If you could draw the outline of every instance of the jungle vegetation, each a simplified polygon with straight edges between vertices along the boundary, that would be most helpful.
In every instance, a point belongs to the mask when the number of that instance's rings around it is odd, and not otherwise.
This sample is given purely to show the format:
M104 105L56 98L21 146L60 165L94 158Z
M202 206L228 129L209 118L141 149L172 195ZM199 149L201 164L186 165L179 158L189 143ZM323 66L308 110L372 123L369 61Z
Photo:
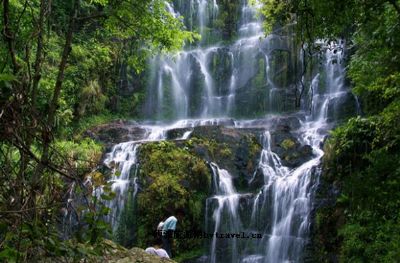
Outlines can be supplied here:
M317 245L316 261L329 262L337 260L341 262L396 262L400 257L400 198L398 190L400 186L400 127L400 2L396 0L380 0L376 1L346 0L342 1L326 0L263 0L266 32L273 32L281 25L291 24L299 42L308 46L308 57L314 56L320 51L312 46L316 40L335 41L345 40L348 50L347 77L353 91L359 98L362 108L362 116L351 119L334 130L325 146L326 153L322 180L338 189L340 193L335 205L321 208L317 214L317 223L315 241Z
M133 112L142 94L140 90L128 98L117 92L119 71L123 64L139 76L148 55L155 51L168 51L180 49L184 42L194 40L195 34L184 30L182 22L167 12L163 0L73 0L69 1L47 0L2 0L0 10L1 15L0 74L0 223L0 261L20 262L31 261L55 256L78 260L84 256L101 254L106 247L101 241L110 230L101 217L108 212L90 192L104 182L100 173L91 173L98 163L104 149L96 141L79 136L87 127L126 115L126 112ZM85 206L76 209L89 209L82 221L82 228L77 230L75 235L65 240L58 234L63 202L68 198L67 194L73 187L86 201ZM94 179L92 188L83 187L83 183L88 174ZM112 199L112 193L106 187L102 200Z

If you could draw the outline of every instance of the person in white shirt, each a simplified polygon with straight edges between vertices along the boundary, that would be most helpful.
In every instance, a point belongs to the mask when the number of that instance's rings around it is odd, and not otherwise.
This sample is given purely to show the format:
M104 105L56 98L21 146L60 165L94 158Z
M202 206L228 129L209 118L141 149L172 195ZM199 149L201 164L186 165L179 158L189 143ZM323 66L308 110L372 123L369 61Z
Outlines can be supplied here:
M145 251L146 253L158 256L162 258L170 258L167 252L162 247L161 249L162 243L162 241L158 238L155 240L154 247L149 247L145 249Z
M163 225L162 228L162 236L163 246L167 252L170 257L172 257L172 251L171 253L172 248L173 238L175 230L176 230L177 218L173 216L170 216L165 220Z
M167 252L171 259L172 258L172 254L173 238L175 236L175 232L178 220L175 216L170 216L165 220L163 225L162 228L162 240L164 248ZM180 221L181 220L183 219L184 214L183 210L178 210L177 209L176 214Z

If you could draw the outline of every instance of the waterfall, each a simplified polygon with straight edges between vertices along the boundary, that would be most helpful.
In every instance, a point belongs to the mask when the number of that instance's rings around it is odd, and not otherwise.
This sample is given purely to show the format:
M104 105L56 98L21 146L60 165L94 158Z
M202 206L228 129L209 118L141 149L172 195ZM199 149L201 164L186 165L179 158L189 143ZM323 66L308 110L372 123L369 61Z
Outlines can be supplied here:
M265 131L262 137L263 146L258 167L264 177L264 184L259 192L252 197L250 203L246 209L251 211L250 222L247 226L241 222L239 201L252 193L239 193L231 185L232 179L228 172L220 168L215 164L211 164L213 172L215 195L207 201L207 212L214 205L212 216L213 223L211 229L214 233L222 230L234 233L244 232L263 233L261 240L232 240L228 244L214 237L210 245L209 262L302 262L305 248L309 241L309 234L311 222L312 199L314 195L320 172L320 164L323 153L321 145L333 120L329 116L330 107L336 108L342 102L339 98L346 97L347 92L344 83L344 70L342 62L343 56L343 46L327 46L325 52L325 60L323 72L326 76L321 87L320 74L316 74L311 82L311 88L315 91L311 99L313 110L306 115L301 127L297 132L299 140L305 145L311 145L313 152L312 159L293 169L284 166L279 156L272 151L272 139L270 131ZM252 127L252 122L237 122L237 127ZM206 216L210 217L210 211Z
M215 195L207 200L207 212L213 206L212 218L213 222L211 229L211 233L262 233L262 239L233 239L228 242L223 239L218 239L214 236L210 245L210 255L209 262L301 262L302 253L307 242L310 220L312 194L310 190L313 183L313 175L316 171L323 152L315 145L315 157L299 167L292 170L287 167L283 166L279 156L271 150L271 133L267 130L263 136L263 149L261 153L259 165L264 176L264 185L258 194L253 197L247 209L251 211L249 225L242 224L239 214L239 203L241 199L252 194L250 193L238 193L232 185L232 179L228 171L221 169L215 164L211 164L213 175Z
M217 245L222 245L215 234L220 233L238 233L241 228L241 222L238 214L239 194L237 193L233 184L232 177L227 170L220 169L216 163L211 163L211 167L213 172L213 179L215 194L207 200L207 205L217 205L213 210L212 216L214 223L211 233L215 233L211 241L211 252L210 263L221 262L217 260ZM230 254L224 254L224 259L230 262L235 262L238 257L238 253L237 240L232 240L232 242L228 244L231 252Z
M105 166L111 170L111 177L108 181L111 185L111 189L116 195L116 197L109 201L105 201L105 205L111 209L111 213L107 216L106 220L110 223L114 232L118 227L119 220L127 199L127 192L130 188L132 191L132 199L134 199L139 189L137 182L137 175L139 167L138 158L138 154L140 150L140 146L144 143L151 142L162 141L167 139L167 132L176 129L186 129L181 136L172 139L177 140L185 140L189 138L192 132L192 127L202 126L228 124L234 125L233 121L226 119L207 119L195 120L185 119L169 125L140 125L146 132L141 139L125 142L114 145L110 152L107 153L103 162ZM100 197L102 190L95 192L95 194Z
M271 219L272 225L268 240L266 244L266 262L300 262L302 253L306 244L307 240L310 223L309 218L311 210L311 196L310 187L312 183L312 175L323 153L317 147L315 150L315 157L294 170L290 170L281 166L279 158L268 150L266 152L274 158L267 159L262 164L273 169L268 169L267 178L269 182L265 185L261 195L267 195L272 196ZM267 148L270 143L270 139L267 139ZM265 200L265 197L258 199ZM261 206L265 205L262 202Z
M130 188L132 191L132 201L136 198L139 188L137 181L137 174L139 167L138 156L140 145L146 142L161 141L166 139L166 131L169 129L162 126L153 125L153 126L145 125L147 126L141 126L147 131L143 137L139 140L126 142L115 145L110 152L106 154L103 164L111 169L112 175L108 182L111 184L111 189L116 195L111 201L105 201L105 205L111 209L111 211L106 219L111 225L114 232L118 227L121 214L125 207L125 203L128 198L126 193ZM187 139L192 131L186 131L182 137L176 139ZM101 188L100 191L93 193L100 197L102 193ZM174 127L180 127L181 123L179 123L168 128L170 129Z
M137 169L137 157L138 149L140 144L137 142L129 142L123 143L114 146L111 152L107 154L104 164L112 169L112 176L109 182L111 183L111 190L116 193L116 198L106 202L107 207L111 208L111 212L108 216L107 221L109 221L115 230L118 225L118 219L125 205L126 198L125 194L131 182L133 182L133 198L135 198L138 188L136 181ZM132 170L134 174L131 174Z
M233 175L216 160L210 163L214 190L205 203L205 223L207 232L214 234L207 244L206 262L236 262L259 263L302 262L305 249L308 244L314 196L318 180L323 153L321 146L328 132L344 114L343 109L353 97L356 112L356 100L345 85L345 69L343 63L345 43L321 45L324 52L323 64L311 77L301 76L310 86L307 98L303 98L301 110L287 106L299 80L289 68L297 65L281 65L283 59L289 64L298 54L290 55L293 49L282 36L263 36L261 19L257 15L258 2L252 5L246 0L241 0L238 10L239 20L235 28L236 35L231 41L223 42L215 24L222 10L215 0L176 0L165 6L174 17L183 16L187 28L197 30L204 39L177 53L157 55L149 60L149 76L146 101L144 110L148 120L158 120L155 124L138 124L147 131L145 135L133 141L118 144L107 154L104 164L112 170L110 182L117 197L107 203L112 212L108 219L114 230L118 227L119 218L124 208L129 188L134 198L138 192L137 175L139 167L138 154L143 143L173 139L178 140L189 139L195 127L216 125L234 128L263 128L261 139L262 149L256 170L250 183L255 180L258 172L262 173L262 185L255 190L235 188ZM277 134L266 123L277 116L272 113L291 114L301 125L290 132L304 146L311 146L313 157L294 167L285 166L285 161L274 149ZM256 234L257 238L218 238L217 233L237 233ZM179 128L185 131L176 138L168 138L168 131ZM237 121L230 118L245 118Z
M148 83L147 93L148 93L145 109L148 118L155 118L159 120L171 119L175 120L185 118L204 118L234 116L243 114L241 106L249 105L248 101L240 101L242 97L236 95L247 90L252 90L252 101L257 112L265 112L269 94L268 90L272 87L272 80L267 81L267 86L265 86L268 73L264 68L267 62L266 53L267 49L262 30L262 22L257 13L258 4L249 5L247 0L241 1L239 22L236 29L238 38L232 43L222 44L219 37L215 37L214 41L204 43L214 29L213 21L218 17L219 6L216 1L204 0L198 0L191 4L190 13L185 9L183 4L176 5L182 9L179 13L192 19L186 23L188 28L192 25L196 25L202 39L197 46L189 46L184 50L174 54L165 54L153 57L149 62L150 79ZM246 113L251 114L250 108ZM174 15L178 11L171 11ZM172 6L168 4L168 10Z

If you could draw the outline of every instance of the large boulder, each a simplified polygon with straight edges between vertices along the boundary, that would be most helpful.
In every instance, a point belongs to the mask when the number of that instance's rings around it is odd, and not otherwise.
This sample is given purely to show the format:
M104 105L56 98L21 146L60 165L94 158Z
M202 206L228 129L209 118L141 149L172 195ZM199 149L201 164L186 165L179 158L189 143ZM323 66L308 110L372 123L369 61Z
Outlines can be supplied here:
M260 155L262 148L260 141L262 129L239 128L216 126L203 126L194 128L190 138L186 143L197 155L209 162L214 162L218 164L220 168L228 170L234 178L235 187L239 190L247 187L258 164Z

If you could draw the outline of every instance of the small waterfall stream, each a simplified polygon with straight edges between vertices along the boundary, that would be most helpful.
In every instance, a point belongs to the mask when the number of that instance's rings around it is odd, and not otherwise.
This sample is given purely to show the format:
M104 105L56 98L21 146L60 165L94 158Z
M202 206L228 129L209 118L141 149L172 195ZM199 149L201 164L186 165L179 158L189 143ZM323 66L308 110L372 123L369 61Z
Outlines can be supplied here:
M213 173L214 188L216 194L207 201L208 204L211 201L216 201L217 205L212 214L212 217L215 223L213 231L210 233L238 233L241 228L240 218L238 214L239 196L233 184L232 178L228 171L223 169L220 169L217 164L211 162L211 166ZM238 256L237 240L231 240L230 247L231 252L230 255L224 254L227 261L233 262ZM217 254L217 243L218 239L216 235L214 235L211 242L210 261L212 263L218 262L216 258Z
M111 212L108 216L107 221L109 221L113 227L113 231L118 226L117 221L121 212L124 207L126 198L125 193L132 181L133 183L133 198L135 198L138 188L136 181L136 176L138 168L137 163L137 153L140 144L136 142L128 142L119 144L113 147L112 151L109 153L103 163L112 169L112 177L110 181L112 184L112 191L116 193L116 197L112 200L107 202L107 206L111 208Z

